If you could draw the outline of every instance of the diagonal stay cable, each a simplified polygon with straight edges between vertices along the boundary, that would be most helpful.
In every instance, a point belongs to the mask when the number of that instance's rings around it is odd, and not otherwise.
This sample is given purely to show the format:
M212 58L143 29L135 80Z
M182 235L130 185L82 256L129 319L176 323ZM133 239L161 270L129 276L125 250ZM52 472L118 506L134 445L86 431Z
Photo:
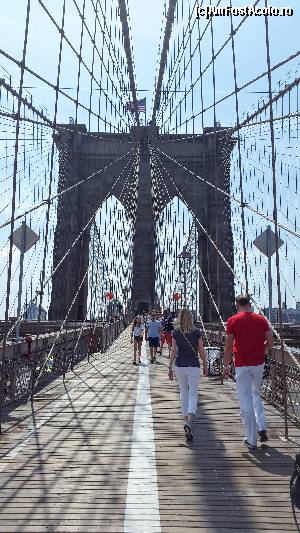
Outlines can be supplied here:
M198 263L198 268L212 301L218 315L223 326L224 328L224 322L221 316L220 311L214 299L207 282L204 276L199 264ZM160 182L162 182L163 183L169 197L169 198L171 202L171 197L166 183L157 165L157 161L154 160L155 169L158 171L160 178ZM192 227L186 245L188 247L190 245L190 241L192 237ZM180 276L179 273L178 274L176 282L176 285ZM193 225L195 224L195 220L194 218ZM178 268L177 271L178 272Z
M183 50L182 51L179 61L173 71L171 76L168 81L164 92L167 96L170 91L171 95L168 100L166 98L163 106L159 110L158 116L158 120L162 119L163 114L171 100L173 92L176 94L181 91L176 87L180 87L180 83L186 72L205 34L212 22L212 18L210 18L202 34L199 38L193 51L190 55L189 61L185 63L185 67L183 70L176 83L176 76L175 79L175 84L174 89L172 92L171 89L174 78L180 66L180 62L189 43L189 39L187 39ZM174 109L167 121L163 123L161 127L163 127L173 115L189 93L202 77L202 73L192 85L188 92L184 91L185 96L178 104ZM193 11L192 11L188 21L184 35L183 35L181 47L184 42L186 34L190 24L191 18ZM197 22L196 18L192 27L189 31L190 36ZM218 7L222 0L218 0L217 5ZM179 54L178 53L174 66L178 60ZM203 3L203 0L202 0L201 7ZM198 2L196 0L195 4Z
M3 345L1 361L0 392L0 434L2 430L2 409L4 397L4 367L8 333L9 305L10 301L11 285L12 262L13 246L13 235L15 224L16 193L17 185L17 176L18 162L20 127L20 121L18 119L16 124L14 154L14 167L12 185L12 200L11 217L9 223L10 228L9 247L9 259L6 288L5 321ZM25 64L28 46L28 40L31 6L30 0L27 0L25 29L24 33L22 59L20 63L20 78L19 89L20 97L22 97L25 73ZM21 108L21 98L19 98L17 110L18 116L20 116Z
M54 125L53 121L47 117L40 111L36 108L25 98L21 97L19 93L10 85L4 79L0 78L0 89L2 85L10 94L16 98L21 98L22 103L30 110L35 114L40 117L41 121L29 117L23 116L19 116L17 113L0 111L0 116L1 116L15 120L19 120L22 122L26 122L51 128L58 131L62 131L74 133L74 127L65 125L63 126L59 124ZM108 138L104 135L100 137L98 133L99 132L93 133L85 131L75 130L79 135L84 136L91 138L95 138L97 135L97 139L104 140ZM132 143L132 141L120 140L113 138L114 142L128 143ZM121 133L116 135L124 136L128 136L128 133L123 134Z
M217 52L212 55L212 59L210 61L203 70L195 81L191 84L190 88L186 93L185 97L180 100L177 105L173 110L168 119L162 126L170 119L176 110L180 105L186 97L192 91L194 87L200 80L209 68L221 53L230 41L231 39L231 32L229 36L226 40L222 45ZM199 45L209 26L212 26L213 18L215 17L211 17L204 30L196 45L192 54L184 69L178 82L180 82L197 50ZM232 31L236 34L244 23L247 21L248 17L246 14L236 28ZM261 0L256 0L253 6L256 6ZM218 0L217 5L218 7L221 1L222 0Z
M98 229L97 227L96 233L97 232L99 248L102 258L108 279L111 279L107 264L104 260L105 260L105 256L102 245ZM121 200L124 205L125 203L125 197L126 191L128 195L129 185L127 188L127 183L130 178L130 172L129 172L128 172L121 191L120 194L120 202ZM137 151L136 157L133 161L133 165L131 167L130 171L137 165L137 163L139 156L138 149Z
M268 71L264 71L263 73L253 78L237 88L237 92L239 93L251 85L263 78L268 76ZM270 71L272 72L290 62L294 59L300 55L300 50L299 50L293 54L292 54L285 59L276 64L271 67ZM211 105L190 117L177 126L180 127L187 124L192 120L193 120L199 116L204 112L211 110L214 106L214 104ZM235 95L235 90L228 93L223 97L216 101L216 105L217 105L227 100ZM246 124L254 117L260 113L258 112L251 114L251 117L247 118L242 124ZM279 93L281 98L282 95L281 92L285 93L288 91L284 90ZM173 127L170 131L171 132L175 130ZM264 107L260 109L264 110Z
M43 373L48 361L52 355L57 341L61 335L63 331L71 311L77 299L81 289L90 270L91 270L92 266L90 263L89 265L81 281L81 282L62 323L60 329L57 334L54 342L51 348L49 353L44 361L39 373L38 378L34 381L33 385L34 389L37 385ZM88 225L94 220L96 215L98 211L101 207L103 202L102 201L101 205L92 216L92 221L90 218ZM116 184L115 183L103 201L106 201L111 194ZM100 239L99 242L102 254L104 258L104 256ZM131 166L130 171L132 170L133 165L137 164L135 159ZM124 188L128 178L130 172L128 171L126 180L123 187ZM107 279L109 279L109 273L107 269ZM78 345L79 340L78 338L76 346ZM127 166L129 165L130 161L129 161ZM126 167L125 167L123 173L125 171ZM108 266L105 264L106 268ZM88 308L87 315L89 311Z
M72 190L85 183L91 179L106 171L115 164L122 160L130 154L136 148L134 147L124 154L107 165L102 169L96 171L90 175L73 185L56 194L52 195L50 199L46 199L34 206L33 206L16 217L15 216L15 220L22 218L28 214L48 204L48 202L52 203L56 199L60 197L64 194ZM0 225L0 230L10 224L10 219L4 223Z
M38 79L46 85L56 91L56 86L51 82L39 74L34 70L25 64L24 65L24 70L28 73L34 77ZM23 62L18 60L3 49L0 49L0 54L20 68ZM71 101L76 105L76 99L69 95L63 90L59 88L59 93L67 99ZM108 122L100 115L92 111L91 110L91 114L104 123ZM89 113L90 112L89 108L80 102L78 102L79 107L80 107ZM115 130L120 133L122 133L119 128L109 123L110 126Z
M186 201L184 197L169 173L159 159L161 165L164 170L165 174L172 183L177 192L182 200L190 211L200 227L207 237L212 245L215 249L224 262L227 267L230 271L236 280L240 283L241 287L245 290L245 285L243 281L237 275L216 244L211 236L195 214L192 209ZM276 330L271 323L269 323L270 327L277 339L283 342L284 348L285 350L290 356L296 365L297 368L300 368L300 363L293 353L283 340L279 333ZM265 316L262 307L251 295L251 299L259 311ZM150 149L152 157L153 155L153 151L154 150Z
M52 356L54 349L58 340L62 334L67 321L71 311L77 299L82 287L91 268L91 265L89 265L78 287L78 289L71 303L59 330L56 335L54 342L51 347L50 351L47 355L41 367L38 375L36 379L33 374L32 383L32 399L33 397L33 393L41 378L47 364L49 360Z
M115 143L128 144L133 144L134 141L124 140L129 137L130 133L120 133L112 134L116 136L115 138L111 136L108 138L104 131L102 137L100 132L94 132L82 131L71 126L64 125L58 124L54 127L53 123L50 120L46 123L24 116L19 117L20 122L27 122L31 124L38 125L48 128L54 129L59 132L63 132L72 133L76 132L78 135L88 137L93 139L102 140L111 140ZM13 120L17 120L17 117L15 113L5 113L0 111L0 115ZM292 117L292 115L288 115L287 117L279 117L279 119ZM121 137L125 137L122 140ZM1 86L1 79L0 84Z
M205 137L213 136L214 132L205 132L193 135L193 134L184 135L184 137L174 134L173 135L174 139L169 137L165 139L164 137L167 137L166 134L160 134L160 143L169 143L183 141L199 139ZM270 123L270 119L263 120L251 123L246 122L239 126L239 129L236 125L231 127L226 128L222 128L222 132L227 133L234 132L245 128L249 128L263 125L267 125ZM282 121L288 119L292 119L300 117L300 112L297 111L273 118L273 122ZM258 113L254 116L252 116L252 119L256 118L257 115L262 113L261 108ZM247 137L251 136L251 134L246 133ZM204 114L201 112L202 116ZM263 140L262 138L258 140ZM255 134L252 135L254 137Z
M94 76L84 60L82 59L81 52L77 52L77 51L63 30L63 37L65 41L69 46L78 59L81 58L81 62L90 76L91 76L111 104L116 110L117 113L126 126L128 125L122 116L118 111L116 105L102 87L97 78ZM51 21L59 33L61 33L61 29L59 25L49 11L42 0L37 0L40 5ZM73 0L75 4L79 14L79 16L83 22L87 30L87 27L84 16L84 13L81 13L77 5ZM99 57L102 60L105 70L106 66L103 59L98 51L97 47L96 47ZM88 29L89 36L92 42L93 38ZM78 92L76 102L77 104L78 98ZM118 96L119 95L121 99L122 97L118 92ZM113 83L112 79L111 81L112 85Z
M190 174L218 192L219 192L236 203L242 208L242 207L246 208L265 219L274 224L276 223L273 218L266 215L249 204L249 203L245 202L242 205L240 199L231 194L217 186L208 180L198 175L170 156L161 150L155 145L155 149L168 159L176 164ZM282 224L278 224L278 227L295 236L300 238L300 233L292 230L286 226Z
M104 202L111 196L112 192L115 188L122 176L132 160L132 156L128 161L124 167L116 180L113 184L109 191L106 195L104 199L101 200L101 203L83 228L78 235L57 265L49 277L45 280L41 289L43 292L45 288L59 269L74 247L79 241L82 236L92 222L96 214L99 210ZM10 330L9 329L8 335L10 335L17 324L23 319L23 314L14 324ZM29 302L28 306L35 303L41 291L37 291L35 297Z
M106 32L105 31L102 26L95 4L94 5L94 0L89 0L93 6L94 11L96 15L96 19L100 28L100 30L103 36L103 39L106 45L107 50L109 51L110 47L107 42L106 37L106 33L109 37L109 41L113 50L115 58L115 62L110 53L110 56L114 66L116 70L119 83L122 92L122 84L123 86L123 91L125 88L124 78L120 80L118 73L120 70L121 76L124 76L124 72L122 72L122 68L119 63L116 53L114 44L111 38L111 35L107 23L105 14L104 14L101 2L99 2L99 6L101 11L104 24L105 29L106 27ZM123 50L125 54L125 50L123 46ZM123 104L123 99L122 102Z

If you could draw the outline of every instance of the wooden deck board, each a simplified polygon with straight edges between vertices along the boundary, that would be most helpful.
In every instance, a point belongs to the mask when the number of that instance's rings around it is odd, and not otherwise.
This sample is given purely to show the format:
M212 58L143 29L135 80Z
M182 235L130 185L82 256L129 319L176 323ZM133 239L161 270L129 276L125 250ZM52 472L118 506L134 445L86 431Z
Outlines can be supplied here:
M168 384L166 380L166 370L155 369L151 376L152 394L156 396L153 404L156 445L156 454L162 531L211 531L224 533L228 531L297 531L290 507L289 494L289 480L293 466L293 456L298 447L296 443L291 442L285 443L279 437L283 431L283 419L272 407L266 406L269 423L270 442L255 453L251 453L242 445L243 433L235 392L232 387L222 386L218 379L201 379L198 414L194 424L195 441L187 446L184 439L177 388L176 384ZM299 442L300 433L298 429L293 427L291 433ZM165 358L160 358L160 362L166 363Z
M123 531L126 498L138 369L132 366L128 332L124 332L107 354L95 356L90 363L84 362L76 368L76 374L68 374L65 384L59 379L40 392L35 403L37 422L46 421L28 440L16 457L10 459L0 476L0 533L106 533ZM300 444L300 429L290 424L290 435L296 442L283 440L283 420L280 414L270 406L266 407L269 424L270 442L255 453L250 453L242 444L243 433L234 388L220 385L216 378L201 379L198 415L194 425L195 439L191 445L186 444L183 434L177 385L167 381L166 357L158 357L158 365L150 365L150 380L155 440L161 527L162 533L182 533L193 532L226 533L230 531L253 533L297 531L289 502L289 480L293 466L294 455ZM32 425L30 406L20 404L12 412L7 410L6 431L0 439L0 465L6 462L5 455L26 436Z

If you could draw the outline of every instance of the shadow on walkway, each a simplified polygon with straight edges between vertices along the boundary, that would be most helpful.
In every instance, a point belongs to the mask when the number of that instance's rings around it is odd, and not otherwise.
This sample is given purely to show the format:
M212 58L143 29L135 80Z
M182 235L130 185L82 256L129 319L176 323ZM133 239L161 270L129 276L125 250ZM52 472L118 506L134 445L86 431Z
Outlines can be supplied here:
M243 444L243 430L239 415L239 410L234 391L221 386L216 380L202 377L197 417L194 422L194 440L190 445L185 442L176 380L173 384L167 381L167 368L152 373L151 384L156 441L159 492L160 500L162 531L172 533L183 529L219 533L234 531L261 532L265 531L280 532L295 531L295 524L289 498L289 481L293 468L293 456L295 448L292 443L285 445L277 439L275 443L270 439L270 446L264 446L253 453L247 452Z

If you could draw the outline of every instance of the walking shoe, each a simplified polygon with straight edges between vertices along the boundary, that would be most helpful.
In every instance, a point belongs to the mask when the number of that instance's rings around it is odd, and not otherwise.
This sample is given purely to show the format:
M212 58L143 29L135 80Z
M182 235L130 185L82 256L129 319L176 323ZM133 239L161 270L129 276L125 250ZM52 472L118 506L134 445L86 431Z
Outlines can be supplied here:
M155 361L155 359L153 358L152 359L151 357L150 362L152 365Z
M133 361L133 365L137 366L135 365L137 365L136 361Z
M253 451L257 450L257 446L253 445L248 442L246 438L244 438L243 442L246 447L249 447L247 448L251 451Z
M185 424L184 427L185 434L187 442L188 441L189 442L193 440L193 434L191 426L189 424Z
M267 432L266 430L263 430L259 431L260 442L266 442L268 441L268 437Z

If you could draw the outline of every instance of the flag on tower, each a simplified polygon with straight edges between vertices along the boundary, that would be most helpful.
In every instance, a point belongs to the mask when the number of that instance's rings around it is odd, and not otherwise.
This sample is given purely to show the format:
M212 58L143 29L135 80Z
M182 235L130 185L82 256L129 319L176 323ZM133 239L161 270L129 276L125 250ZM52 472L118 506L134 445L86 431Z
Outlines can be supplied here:
M141 113L145 113L146 111L146 98L145 98L141 100L137 100L138 112Z
M138 113L145 113L146 111L146 98L139 100L137 100L137 109ZM133 101L129 101L126 105L126 109L130 111L133 115L135 111L134 101L133 103Z

